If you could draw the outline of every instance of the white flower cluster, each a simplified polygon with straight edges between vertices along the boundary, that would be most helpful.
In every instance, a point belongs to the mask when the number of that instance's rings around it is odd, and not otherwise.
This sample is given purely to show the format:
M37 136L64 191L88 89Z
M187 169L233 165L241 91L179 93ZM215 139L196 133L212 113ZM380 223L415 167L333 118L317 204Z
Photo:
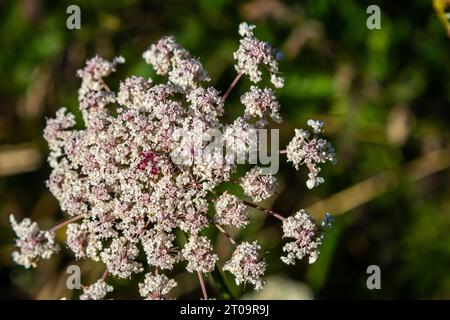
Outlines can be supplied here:
M251 155L257 153L258 143L256 127L252 124L242 117L238 117L232 124L226 126L223 136L226 143L226 147L230 150L233 150L232 157L236 154L236 159L230 159L240 164L245 163L245 158L247 154ZM226 162L232 162L229 158Z
M83 294L80 295L80 300L101 300L105 298L105 297L108 293L113 291L113 287L107 284L104 280L101 279L89 286L83 288Z
M115 102L115 95L108 87L103 78L108 76L112 73L116 71L116 66L125 62L124 57L117 57L111 62L108 61L97 56L87 61L85 68L77 71L77 75L83 80L78 91L79 107L82 111L84 120L87 125L91 120L89 116L91 114L90 109L101 111L109 104ZM52 143L49 140L49 145Z
M69 248L74 252L76 259L80 259L88 257L95 261L99 261L99 252L102 248L102 242L91 234L86 224L80 224L72 223L68 225L66 233L66 243Z
M261 248L255 240L253 243L243 242L237 246L230 260L224 265L223 270L228 271L234 275L237 286L238 284L250 282L255 286L255 290L261 290L264 284L262 277L264 275L266 268L266 263L261 257L260 252Z
M32 222L29 218L25 218L18 224L13 215L10 215L10 221L13 230L17 236L16 245L21 251L13 251L12 258L17 264L22 265L26 268L35 267L40 259L48 259L55 253L59 251L59 247L55 242L55 236L54 232L48 231L41 231L36 222Z
M295 129L295 135L287 147L287 155L288 161L292 162L295 168L298 170L300 165L306 165L309 171L308 178L306 184L309 189L316 187L325 181L324 179L318 175L322 169L317 165L330 161L333 165L337 162L334 148L332 146L327 140L317 137L317 134L322 133L323 122L320 121L308 120L307 124L313 128L313 137L308 131L301 129Z
M177 251L173 247L173 242L175 239L175 235L171 233L167 233L163 231L149 230L145 234L141 240L145 252L147 257L147 262L150 266L154 266L163 270L166 269L171 270L175 264L179 261L179 255Z
M225 192L218 198L215 204L216 215L215 216L215 222L221 225L225 225L234 226L238 228L245 226L249 223L249 218L247 214L248 208L244 204L241 199L234 195Z
M184 259L188 262L186 270L190 272L203 272L205 273L210 272L215 269L215 264L218 260L218 256L213 253L213 249L210 241L207 237L201 236L191 236L187 243L185 245L181 253Z
M68 138L70 137L71 133L68 129L72 128L76 123L74 115L67 113L67 108L60 108L56 113L56 119L47 119L47 125L44 131L44 137L48 142L50 151L50 155L48 159L49 162L52 167L57 165L57 159L64 154L64 145Z
M120 85L117 97L117 101L120 105L125 106L131 109L140 110L144 106L148 105L147 100L146 102L147 97L146 92L151 89L152 85L152 80L136 76L131 76L130 78L126 78Z
M287 264L295 264L295 259L301 260L304 256L309 256L309 263L313 263L317 260L319 253L319 248L323 239L323 233L318 228L311 216L303 209L302 209L293 216L286 218L283 222L283 238L293 238L294 241L286 243L282 251L287 252L287 256L281 257L281 260Z
M154 67L158 74L163 75L168 74L169 81L180 88L184 90L198 87L198 82L207 81L205 82L211 81L207 73L203 68L199 60L191 57L188 51L178 44L173 36L169 36L162 39L152 46L146 51L143 54L145 61Z
M46 184L70 219L46 231L41 231L36 224L25 218L19 225L12 216L11 223L18 238L16 244L20 250L13 253L14 261L28 268L36 265L39 259L48 259L58 250L53 231L67 225L66 244L74 253L76 259L90 259L103 262L106 267L105 276L128 278L145 271L145 281L139 285L140 294L146 299L162 299L177 284L162 273L173 271L176 265L187 262L185 269L189 272L208 273L215 269L218 259L211 240L201 233L207 227L214 227L225 234L236 249L231 259L224 268L235 275L237 283L253 283L258 290L264 285L262 279L266 266L259 253L261 247L256 243L236 243L222 226L244 227L251 222L246 210L248 206L261 210L283 221L283 216L226 192L220 194L217 188L238 171L234 155L245 154L259 146L254 129L266 126L268 118L281 123L280 106L272 89L253 86L240 98L246 112L230 124L223 124L224 104L227 95L208 85L209 77L198 59L193 58L173 37L167 37L150 46L143 54L145 61L153 66L158 74L168 77L159 85L144 77L132 76L122 80L116 93L103 80L125 61L120 56L111 62L97 56L87 61L86 66L76 74L82 79L78 97L84 124L82 129L76 129L75 117L64 108L57 111L55 119L48 119L44 134L50 149L48 160L52 171ZM254 26L244 23L238 28L242 37L239 48L235 53L237 75L236 81L246 73L255 84L261 80L261 68L268 69L274 87L282 87L283 80L278 71L278 65L270 45L255 38L253 31ZM296 136L288 147L288 158L296 167L304 162L315 175L318 171L317 164L332 158L329 146L321 139L310 139L301 131L296 131ZM274 195L277 184L275 176L263 174L262 168L256 166L239 179L245 195L255 202L260 202ZM100 299L113 289L102 279L83 290L82 299ZM287 246L290 256L314 255L313 250L319 243L313 235L307 237L302 234L302 255L293 244ZM233 151L233 159L223 159L221 147L205 154L215 140L217 131L223 132L222 143ZM284 223L285 235L299 235L286 229L298 218L287 218ZM210 204L216 196L214 220L208 214ZM316 134L321 131L321 123L310 122ZM200 154L203 161L196 161Z
M143 283L139 283L139 292L142 297L148 300L163 300L168 293L175 287L178 285L174 280L169 278L163 274L158 274L154 275L149 273L146 275Z
M271 82L276 88L280 88L284 86L284 79L280 74L278 70L278 63L273 50L269 43L260 40L255 37L253 31L255 27L254 25L250 25L244 22L239 25L239 33L242 37L238 50L234 54L234 58L236 62L235 68L237 72L248 75L253 83L258 83L262 78L262 71L260 70L260 66L264 66L269 72L271 76Z
M268 198L274 194L277 184L277 179L272 175L263 175L261 167L256 166L249 170L241 180L241 186L244 190L245 195L250 196L254 202L260 202Z
M283 121L279 113L280 105L272 89L268 88L261 89L255 86L251 86L250 91L241 96L241 101L245 108L245 117L249 118L256 117L262 120L266 114L274 121L279 123Z
M100 256L102 260L106 265L108 271L113 275L117 276L121 278L130 278L133 273L139 273L143 271L142 264L135 261L139 253L137 246L124 237L114 238L110 246L103 251Z

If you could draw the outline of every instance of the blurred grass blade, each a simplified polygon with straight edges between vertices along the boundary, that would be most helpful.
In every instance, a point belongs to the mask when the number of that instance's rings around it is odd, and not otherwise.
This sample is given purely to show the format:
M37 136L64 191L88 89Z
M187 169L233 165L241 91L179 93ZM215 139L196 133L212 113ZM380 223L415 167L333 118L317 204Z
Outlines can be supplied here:
M433 0L433 6L439 19L445 28L446 28L448 36L450 37L450 26L449 17L446 13L445 11L448 4L449 6L450 2L450 1L446 0Z
M237 297L232 292L226 283L226 282L223 275L218 269L219 268L215 268L211 273L212 278L216 284L217 288L220 292L222 300L223 299L236 299Z

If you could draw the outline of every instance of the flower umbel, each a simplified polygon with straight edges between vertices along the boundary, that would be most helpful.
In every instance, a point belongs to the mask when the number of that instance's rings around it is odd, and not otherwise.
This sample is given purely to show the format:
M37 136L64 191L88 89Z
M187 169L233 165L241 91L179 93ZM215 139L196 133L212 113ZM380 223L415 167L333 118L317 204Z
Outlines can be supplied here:
M59 251L59 247L55 242L55 234L51 231L44 231L40 230L36 222L32 222L30 219L26 218L19 223L15 220L14 216L10 214L10 221L12 228L17 235L16 245L21 250L13 252L12 256L14 261L18 264L23 265L25 268L36 267L37 263L40 259L48 259L55 253Z
M272 89L268 88L261 89L257 87L252 86L248 92L241 96L241 101L245 108L245 117L250 118L255 117L259 119L263 119L266 115L274 121L277 122L282 122L282 119L279 113L280 106Z
M204 299L208 299L207 286L203 277L221 264L210 229L218 230L230 243L235 251L222 268L233 274L238 285L250 283L259 291L264 285L263 277L267 266L261 254L262 247L256 242L239 242L232 237L253 222L247 211L252 208L277 219L283 223L284 237L295 239L283 247L287 255L281 259L289 264L308 256L310 263L317 259L323 233L304 210L289 218L263 206L261 202L275 195L278 185L276 175L266 175L264 168L257 165L246 172L238 170L247 161L256 164L250 156L261 147L256 133L273 122L282 123L281 107L274 90L283 86L284 80L278 69L278 56L269 43L256 39L253 26L243 22L239 27L240 43L234 55L237 74L227 90L220 90L210 85L210 77L198 58L194 57L171 36L165 37L145 50L143 57L164 79L160 84L147 77L131 76L121 81L116 91L109 87L105 79L126 61L120 56L109 61L98 56L91 58L77 74L82 79L78 93L78 105L83 121L82 126L76 126L75 116L65 108L58 109L55 119L48 119L44 134L50 149L48 161L52 170L46 184L68 219L47 231L40 230L36 223L26 218L20 224L11 216L11 225L17 236L17 249L12 256L15 262L27 268L34 267L42 259L48 259L60 249L55 242L55 231L66 226L66 246L74 253L75 259L90 259L104 264L106 270L98 281L84 289L79 299L103 299L114 288L105 282L107 277L128 279L145 271L145 278L139 285L139 292L144 299L163 299L178 284L167 276L181 269L197 275ZM334 148L325 140L316 136L322 132L323 122L310 120L313 134L298 128L286 151L287 156L297 169L304 164L309 168L308 189L322 183L319 165L327 161L335 162ZM254 83L240 98L244 114L225 124L224 117L227 98L245 74ZM258 87L264 72L269 73L272 87ZM331 227L331 218L327 214L321 227ZM235 191L238 184L243 188L243 196ZM235 233L231 235L226 231L230 226ZM232 154L223 154L224 149L231 150Z
M319 253L319 249L323 239L323 235L310 215L306 211L302 209L293 216L286 218L283 222L283 238L293 238L294 241L286 243L282 251L287 252L287 256L281 257L282 261L287 264L295 264L295 259L301 260L304 256L309 256L309 263L313 263L317 260Z
M276 179L273 175L266 175L262 174L261 168L256 166L246 173L246 174L241 180L241 186L244 190L244 193L251 198L256 202L260 202L268 198L274 194L276 186L277 186Z
M218 260L218 256L213 253L212 247L209 239L203 236L191 236L181 252L183 257L188 263L186 270L190 272L201 272L205 273L210 272L215 269L215 264Z
M249 218L247 214L248 209L242 201L237 197L226 192L217 199L215 206L216 214L215 218L215 222L222 225L227 225L234 226L238 228L245 226L249 222Z
M83 288L83 293L84 294L80 295L80 300L100 300L104 299L107 294L108 293L113 291L113 287L109 285L102 279L99 280L93 284L87 287Z
M264 282L262 278L266 269L266 262L261 258L260 253L261 248L255 240L253 243L245 242L242 243L237 246L230 260L224 265L223 269L232 273L235 277L236 284L238 285L249 282L253 284L256 290L262 289Z
M308 120L307 124L313 128L313 137L309 132L302 129L295 129L295 135L287 147L287 155L288 161L292 162L295 168L298 170L300 165L305 164L309 171L308 178L306 184L309 189L313 188L324 182L324 179L318 175L322 169L318 165L329 161L335 165L337 161L334 148L332 146L327 140L317 137L317 134L322 132L323 123L319 121Z
M242 37L239 48L234 54L234 58L236 61L235 68L237 72L245 74L249 76L252 82L257 83L262 80L262 72L260 69L261 66L265 67L269 72L271 77L271 81L276 88L280 88L284 86L284 78L279 74L278 67L278 62L275 56L275 53L269 43L260 40L255 37L253 31L255 27L254 25L250 25L244 22L239 25L239 33Z
M161 300L165 299L165 295L167 295L170 291L172 289L178 285L174 280L170 279L162 274L156 275L150 274L146 274L145 278L143 283L139 283L139 292L142 297L148 300Z

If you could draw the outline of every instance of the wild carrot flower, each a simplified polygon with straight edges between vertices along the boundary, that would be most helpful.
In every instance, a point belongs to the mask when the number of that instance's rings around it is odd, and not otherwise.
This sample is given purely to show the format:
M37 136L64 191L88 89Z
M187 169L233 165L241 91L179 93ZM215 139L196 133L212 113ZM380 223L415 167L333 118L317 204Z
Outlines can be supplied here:
M225 140L226 148L231 151L231 155L227 154L227 163L236 163L240 164L245 163L246 158L247 154L251 155L258 151L258 147L256 126L250 123L242 117L238 117L233 123L226 126L224 130L223 139Z
M173 268L174 264L178 262L178 256L175 249L172 244L175 238L174 234L161 231L150 230L145 232L145 233L141 239L142 244L147 257L147 261L150 266L154 266L159 268L163 270L166 269L170 270Z
M255 117L262 120L266 116L276 122L282 122L282 118L279 114L280 105L278 102L272 89L268 88L261 89L255 86L251 86L250 90L241 96L241 101L245 108L245 115L247 118L251 118Z
M261 258L260 253L261 248L255 240L253 243L243 242L237 246L230 260L224 265L223 269L232 273L235 277L236 284L238 285L249 282L253 284L256 290L262 289L264 282L262 278L266 269L266 262Z
M215 264L218 260L218 256L213 253L213 249L209 239L203 236L191 236L186 244L183 249L181 253L183 257L188 263L186 270L190 272L210 272L215 269Z
M275 53L269 43L260 40L255 37L253 31L255 26L242 22L239 27L239 33L242 37L238 50L234 54L234 58L236 62L235 68L237 72L245 74L249 76L252 82L257 83L262 80L262 72L260 69L261 66L267 69L271 76L271 81L275 87L280 88L284 86L284 78L279 74L278 67L278 62L275 56Z
M103 248L101 240L93 234L86 223L79 224L73 223L68 225L66 232L66 243L68 247L74 252L76 259L81 259L87 257L95 261L99 261L99 253Z
M201 286L205 290L202 274L213 271L218 264L219 258L210 239L201 233L208 227L214 227L226 236L235 250L231 258L222 268L234 274L237 284L250 283L258 290L262 288L266 264L260 255L261 247L257 242L236 242L222 226L244 227L251 222L247 212L249 206L271 215L283 222L284 237L293 238L284 248L287 255L283 260L289 264L308 255L311 262L317 258L321 238L319 229L308 215L302 211L289 219L256 204L274 195L277 184L275 175L264 175L261 167L256 166L237 179L247 198L243 199L230 193L217 191L224 182L232 183L239 164L246 162L246 155L254 154L258 149L257 129L265 128L270 120L281 122L281 106L271 88L260 88L255 85L242 95L243 115L230 123L223 122L226 97L245 73L254 84L261 82L264 70L269 73L272 84L278 89L285 82L279 71L275 52L269 44L256 38L253 32L254 26L244 23L239 26L240 44L234 55L237 75L227 91L222 93L209 84L210 78L199 59L195 58L170 35L151 45L143 54L144 60L166 79L158 84L149 78L134 76L123 79L116 93L104 80L126 61L121 56L109 61L98 56L88 60L84 68L76 73L82 80L78 93L78 105L84 122L81 128L76 127L75 116L65 108L58 110L54 119L48 119L44 134L50 149L48 161L52 171L46 184L70 219L46 231L40 230L36 223L26 218L19 224L11 215L11 225L16 234L18 251L13 252L13 260L27 268L36 266L38 260L50 258L59 248L55 241L55 230L66 226L66 244L77 259L90 259L103 262L106 269L103 278L84 289L80 299L102 299L114 289L104 281L107 276L128 278L145 271L145 280L138 285L141 296L147 299L163 299L177 283L162 273L172 271L180 263L186 263L185 271L197 273ZM322 131L322 123L312 120L307 123L313 128L313 136L300 128L287 148L287 156L296 168L305 163L310 170L307 186L312 188L324 180L318 176L320 169L318 165L335 159L334 151L327 141L316 137ZM215 197L214 217L209 213ZM329 226L331 221L327 216L322 226Z
M102 260L106 265L109 272L113 275L117 276L121 278L130 278L133 273L140 273L143 269L140 263L135 261L139 252L137 246L127 240L127 239L123 237L121 238L116 238L112 241L111 245L102 252L100 256Z
M80 295L80 300L101 300L105 298L105 297L108 293L113 291L113 287L107 284L104 280L101 279L99 280L93 284L87 287L83 288L83 294Z
M276 178L272 175L264 175L260 167L256 166L246 173L246 174L241 180L241 187L243 188L245 195L250 196L254 202L260 202L268 198L274 194L277 185Z
M215 204L216 215L215 216L215 222L221 225L227 225L234 226L239 228L248 224L249 220L247 213L248 209L242 201L241 199L234 195L232 195L227 192L225 192L218 198Z
M173 280L162 274L155 275L148 273L146 275L143 283L139 283L139 292L142 297L149 300L163 300L168 293L175 287L177 286L177 283Z
M322 132L323 123L319 121L309 120L307 124L313 128L313 137L308 131L301 129L295 129L295 135L287 147L287 155L288 161L292 162L297 171L302 164L306 165L309 171L308 178L306 184L309 189L313 188L324 182L324 179L318 175L322 169L317 165L330 161L333 165L337 162L334 148L332 146L327 140L317 137L317 134Z
M17 264L22 265L26 268L35 267L40 259L48 259L55 253L59 251L59 247L55 242L55 234L51 231L41 231L36 222L32 222L29 218L25 218L18 224L13 215L10 215L10 222L17 237L16 244L20 251L14 251L12 255L13 259Z
M309 256L309 263L313 263L317 260L319 253L319 249L323 239L323 235L319 230L313 219L306 211L302 209L293 216L286 218L283 222L283 238L293 238L294 241L286 243L282 250L288 254L280 259L287 264L295 264L295 259L301 260L304 256Z

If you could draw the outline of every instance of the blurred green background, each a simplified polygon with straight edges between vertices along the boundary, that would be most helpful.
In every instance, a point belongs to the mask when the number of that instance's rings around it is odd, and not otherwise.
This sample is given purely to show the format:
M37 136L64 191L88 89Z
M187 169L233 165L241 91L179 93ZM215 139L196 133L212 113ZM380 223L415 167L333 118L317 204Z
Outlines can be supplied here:
M97 53L108 59L121 54L128 60L110 80L111 86L117 88L118 81L128 75L154 76L154 72L141 58L142 51L161 37L170 34L200 59L210 74L216 88L224 92L235 75L232 54L238 45L237 27L242 20L257 24L256 35L284 52L280 68L286 77L286 85L279 93L285 123L281 126L281 145L287 144L295 128L304 127L308 118L325 120L326 137L336 146L339 162L337 166L327 166L322 170L327 183L309 192L305 186L306 171L296 171L288 164L282 165L279 175L281 184L279 197L265 204L288 216L301 208L307 208L319 219L326 210L336 214L336 224L327 237L318 260L313 266L302 263L287 267L279 260L282 244L279 222L255 214L253 224L237 237L248 240L258 239L264 248L269 265L267 276L268 286L257 298L444 298L450 298L450 157L449 149L450 93L450 41L433 8L431 0L401 1L314 0L302 1L259 0L241 2L221 0L175 1L53 1L0 1L0 298L47 299L78 296L65 288L66 268L73 260L68 249L30 271L14 265L9 257L13 249L13 235L8 222L9 212L21 218L30 217L46 228L65 218L57 203L44 185L50 171L45 161L48 151L42 133L46 117L53 116L58 107L65 106L77 114L77 91L80 81L75 75L86 59ZM200 298L196 275L181 272L174 275L179 285L174 295L183 298ZM131 281L111 280L115 287L114 298L138 298L137 285L142 276ZM82 283L88 284L98 279L104 269L101 263L78 261L83 270ZM248 79L244 79L230 97L227 108L227 121L240 113L239 96L249 85ZM76 3L81 7L81 30L66 29L66 7ZM381 30L368 30L366 9L371 3L381 6ZM368 265L380 265L382 290L368 290L366 285ZM251 297L234 285L231 277L225 273L223 285L232 297ZM217 250L226 256L231 248L220 235L216 241ZM206 279L211 295L220 296L214 284L216 276ZM62 244L64 231L57 234Z

